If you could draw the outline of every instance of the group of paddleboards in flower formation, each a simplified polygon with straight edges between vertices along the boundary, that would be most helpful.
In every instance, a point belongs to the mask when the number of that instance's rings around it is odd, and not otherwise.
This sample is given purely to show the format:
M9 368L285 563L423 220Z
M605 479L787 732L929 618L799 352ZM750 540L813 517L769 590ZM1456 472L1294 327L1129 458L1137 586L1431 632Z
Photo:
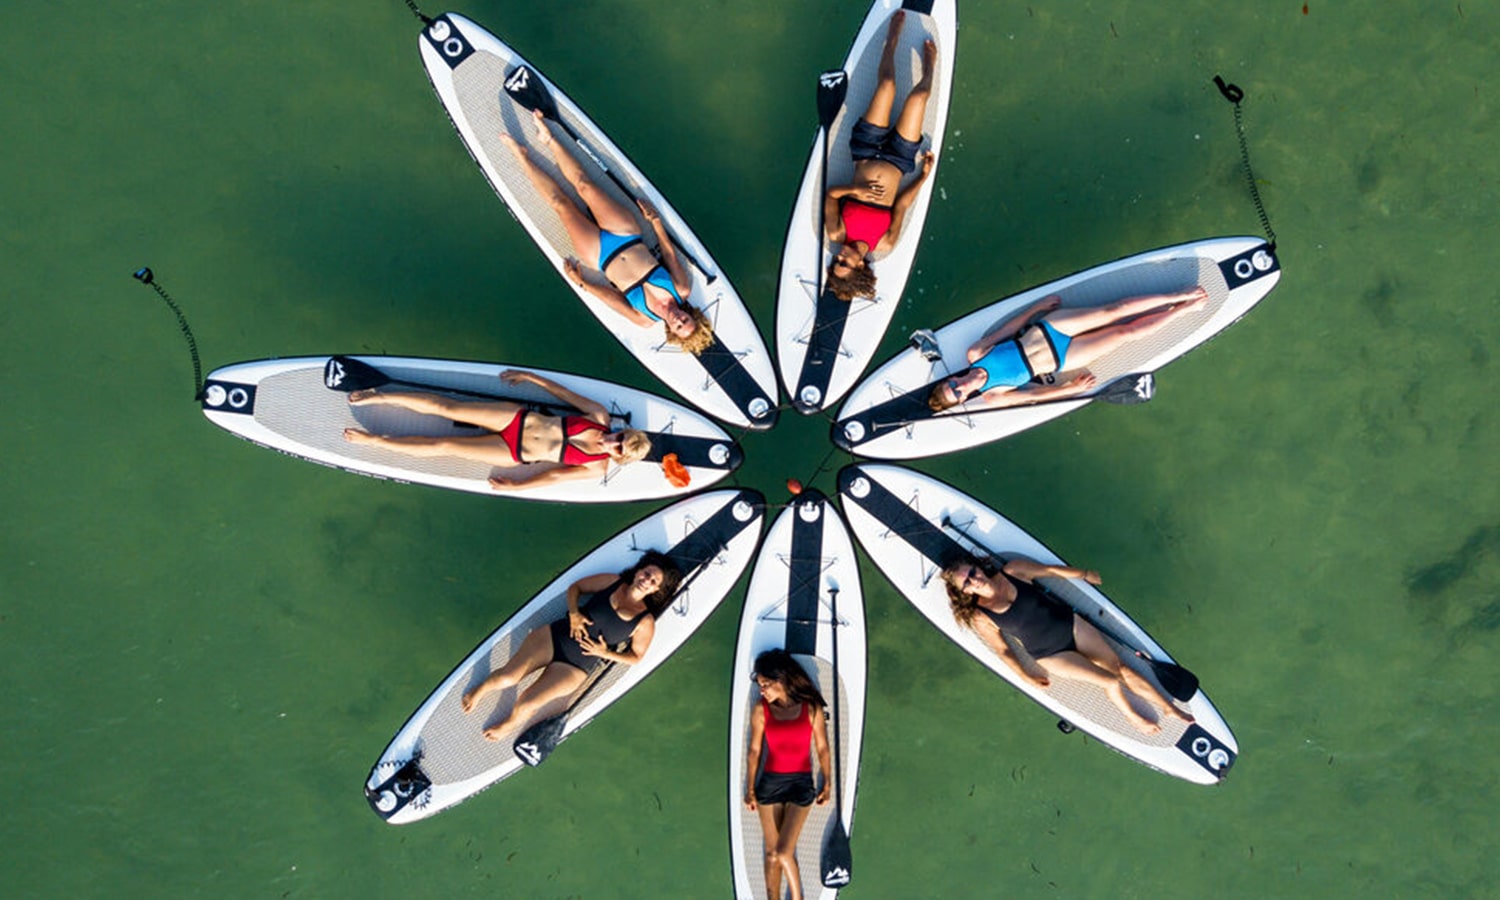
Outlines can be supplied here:
M910 346L860 381L904 292L930 206L953 80L957 0L876 0L842 67L817 77L818 128L788 228L778 286L774 362L743 301L679 214L578 106L501 40L457 13L424 19L418 45L428 74L456 129L492 186L575 294L627 350L690 405L581 375L498 364L390 356L333 356L262 360L217 369L206 382L201 405L211 420L245 438L295 456L368 475L486 494L579 503L678 498L600 545L540 590L466 656L404 724L367 777L365 793L376 814L396 825L446 810L547 755L672 656L752 568L736 645L729 705L729 839L738 897L805 897L801 866L816 863L823 898L852 880L851 831L866 704L865 611L855 540L901 594L954 643L1055 715L1064 731L1080 729L1141 763L1192 782L1216 784L1235 761L1236 740L1194 677L1100 591L1099 573L1070 565L1013 522L952 485L884 460L920 458L994 441L1102 399L1127 405L1152 399L1153 372L1236 321L1278 282L1275 248L1254 237L1210 238L1121 258L989 304L939 329L914 333ZM770 429L781 410L781 384L797 412L818 414L840 401L831 439L860 460L839 473L836 497L802 490L774 515L762 495L748 488L702 490L732 473L744 456L726 428Z

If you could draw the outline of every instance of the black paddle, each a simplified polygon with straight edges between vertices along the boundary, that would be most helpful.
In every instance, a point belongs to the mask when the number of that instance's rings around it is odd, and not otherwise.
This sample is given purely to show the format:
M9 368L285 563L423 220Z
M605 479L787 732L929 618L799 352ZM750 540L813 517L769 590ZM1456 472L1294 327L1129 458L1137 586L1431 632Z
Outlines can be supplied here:
M825 887L836 888L844 886L850 882L852 873L852 856L847 832L842 815L841 727L840 702L841 685L838 662L838 637L839 621L837 610L838 585L830 577L829 582L832 646L833 695L834 779L835 817L833 826L825 838L820 865L822 882Z
M1099 400L1117 405L1136 405L1148 402L1155 396L1155 380L1152 372L1124 375L1112 381L1096 393L1089 395L1078 395L1037 401L1033 403L938 414L926 417L886 423L880 422L872 423L872 435L886 429L904 427L933 419L952 418L967 418L1064 402Z
M528 407L554 414L575 414L580 411L567 406L543 402L523 401L501 395L446 386L407 381L395 378L358 359L342 356L333 356L325 365L324 378L325 386L332 390L348 393L360 390L373 389L393 385L435 392L454 394L486 400L508 400L522 403ZM611 417L629 423L632 415L629 411L611 412Z
M829 129L843 106L848 87L848 74L840 69L825 71L819 75L816 98L819 126L824 141L817 206L819 211L818 242L819 251L817 289L817 296L822 297L825 274L821 259L822 252L826 239L826 212L827 174L830 151L828 144L830 138Z
M594 671L579 694L562 713L536 723L525 730L513 744L514 754L525 764L532 767L539 766L548 758L561 742L568 718L583 702L617 663L610 659ZM673 596L674 601L707 567L710 560L723 550L725 546L721 546L682 581ZM619 647L613 648L618 653L623 646L623 642Z
M524 109L541 113L543 117L559 124L575 143L615 184L628 197L635 198L638 193L627 186L583 140L579 134L561 117L555 100L540 75L528 65L520 65L513 68L503 81L502 90ZM718 277L717 273L708 272L668 230L676 249L696 268L704 273L707 283L713 283Z
M1199 690L1199 679L1195 674L1178 664L1154 659L1143 650L1133 649L1134 655L1145 662L1152 670L1161 686L1169 695L1182 702L1189 701ZM970 536L965 529L952 522L951 518L945 515L942 520L942 525L957 531L977 547L993 558L1005 561L1004 557L991 551ZM1130 648L1131 643L1096 621L1085 619L1103 634L1125 647ZM1038 589L1047 590L1044 585L1037 584Z

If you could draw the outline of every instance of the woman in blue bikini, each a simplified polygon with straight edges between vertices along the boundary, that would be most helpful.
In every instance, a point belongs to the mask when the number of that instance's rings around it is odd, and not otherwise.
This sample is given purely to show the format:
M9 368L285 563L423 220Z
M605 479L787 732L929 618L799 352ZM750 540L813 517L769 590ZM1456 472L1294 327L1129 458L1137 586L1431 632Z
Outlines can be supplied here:
M1138 696L1161 708L1162 714L1189 722L1194 718L1179 708L1153 684L1129 666L1125 666L1100 632L1065 603L1035 586L1037 577L1078 578L1097 586L1102 580L1097 571L1040 563L1018 556L997 569L991 561L968 557L946 567L941 573L957 623L971 630L1015 672L1038 687L1048 687L1052 676L1089 682L1102 688L1133 726L1147 735L1160 731L1160 724L1137 711L1130 698ZM1042 670L1039 674L1025 667L1006 642L1004 634L1019 642Z
M637 326L650 327L659 321L664 325L667 341L696 356L712 345L712 327L705 312L687 303L692 283L656 210L648 201L637 199L641 216L652 226L660 252L660 262L643 240L642 232L634 213L592 182L582 166L561 143L554 141L546 118L539 112L533 112L537 128L535 143L550 150L559 170L587 207L587 213L573 202L561 185L531 158L527 149L505 131L499 137L511 149L532 183L562 221L575 251L586 259L593 259L609 283L603 285L585 278L580 260L570 257L563 268L571 280Z
M1055 383L1052 376L1067 369L1080 370L1129 341L1141 339L1161 330L1180 314L1199 310L1207 303L1207 292L1199 286L1179 294L1133 297L1100 307L1060 309L1061 298L1052 294L988 334L968 350L969 368L934 384L927 403L935 414L976 398L983 406L1006 407L1064 398L1086 392L1097 384L1095 377L1085 371L1066 382Z

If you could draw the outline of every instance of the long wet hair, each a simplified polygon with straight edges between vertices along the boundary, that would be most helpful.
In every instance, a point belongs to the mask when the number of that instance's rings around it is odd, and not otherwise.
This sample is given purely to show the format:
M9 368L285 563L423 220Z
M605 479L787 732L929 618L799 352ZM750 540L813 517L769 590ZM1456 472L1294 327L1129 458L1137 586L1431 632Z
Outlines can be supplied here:
M678 305L692 317L697 326L693 332L685 337L680 337L667 328L664 336L667 342L694 356L700 355L713 344L713 333L712 322L704 311L681 300Z
M834 275L832 262L825 276L825 289L831 291L837 299L848 303L857 297L876 297L876 277L868 257L861 267L854 269L844 276Z
M753 674L779 683L786 689L789 699L795 702L810 704L819 708L825 708L827 704L816 685L803 667L785 649L773 649L759 654L754 662Z
M965 592L960 589L961 579L955 579L956 570L965 569L972 565L984 572L987 577L994 578L1002 569L995 561L989 558L981 559L965 552L943 567L940 576L946 588L952 614L959 624L972 630L975 617L979 612L977 595Z
M660 552L653 550L647 550L635 565L620 573L619 578L627 585L632 584L638 571L649 565L656 565L663 573L662 584L658 589L643 599L648 611L655 618L668 607L681 585L682 575L680 570L671 558Z

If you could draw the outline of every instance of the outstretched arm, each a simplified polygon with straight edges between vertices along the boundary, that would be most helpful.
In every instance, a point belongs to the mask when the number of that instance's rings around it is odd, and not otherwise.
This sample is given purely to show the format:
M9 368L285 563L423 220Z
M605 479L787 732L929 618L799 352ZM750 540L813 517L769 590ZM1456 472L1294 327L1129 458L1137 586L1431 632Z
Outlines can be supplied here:
M918 177L900 191L893 205L891 225L874 250L881 253L888 252L899 239L906 214L922 186L929 177L935 161L935 155L929 150L923 152L920 162L920 171Z
M613 311L618 313L640 327L648 327L655 323L652 319L632 306L622 292L608 284L598 284L584 278L578 261L571 258L565 262L565 271L570 280L606 305Z
M1022 313L1008 319L970 348L967 355L970 363L976 362L997 344L1016 335L1038 319L1061 306L1061 298L1054 294L1043 298L1029 306Z
M585 416L607 426L609 419L608 409L601 404L581 395L537 373L521 370L507 370L499 376L507 384L529 383L538 386L566 404L576 409Z
M691 293L692 281L681 264L680 255L665 227L658 212L652 204L645 200L637 198L637 203L643 216L652 227L656 236L662 262L667 269L680 298L685 301Z
M1004 570L1008 574L1032 583L1039 577L1056 577L1068 579L1081 579L1092 585L1102 584L1102 579L1098 571L1068 566L1045 564L1019 557L1011 560L1005 565Z
M818 805L826 804L833 790L838 788L833 782L834 776L827 732L827 719L826 712L822 707L811 710L811 723L814 747L823 776L823 785L815 800Z
M749 811L754 811L756 807L754 788L757 777L763 743L764 725L764 709L759 703L752 705L750 716L750 733L748 743L746 761L746 780L744 792L744 803Z
M1000 408L1030 405L1041 402L1065 399L1088 391L1097 384L1097 379L1092 374L1083 373L1066 382L1049 385L1032 383L1016 388L995 387L981 395L980 402L987 407Z

